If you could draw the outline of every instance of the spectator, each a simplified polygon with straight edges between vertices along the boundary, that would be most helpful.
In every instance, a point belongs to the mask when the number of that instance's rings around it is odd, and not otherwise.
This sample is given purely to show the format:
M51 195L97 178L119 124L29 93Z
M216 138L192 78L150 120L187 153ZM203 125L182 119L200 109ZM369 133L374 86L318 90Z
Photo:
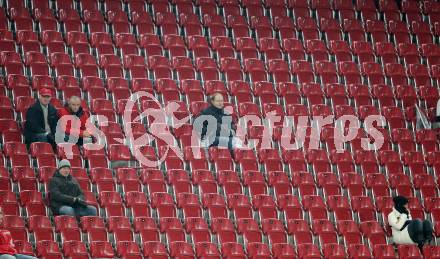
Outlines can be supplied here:
M35 142L46 142L50 143L55 147L55 140L54 135L56 130L56 126L58 121L58 117L56 108L50 103L52 95L51 90L46 88L41 88L39 91L39 97L35 104L29 107L26 113L26 120L24 132L25 139L27 144Z
M94 216L98 214L96 208L87 204L84 199L83 192L80 186L74 177L70 173L70 162L65 159L59 162L58 169L54 174L49 183L50 205L54 215L67 215L79 217L86 216Z
M3 227L3 222L4 214L3 209L4 208L0 207L0 259L36 259L36 257L26 255L18 254L12 239L11 233L7 230L2 229Z
M204 146L207 147L220 146L227 147L231 150L236 147L242 146L241 145L238 139L234 137L236 127L233 121L231 113L225 111L223 95L220 93L214 93L210 98L210 106L202 111L199 116L200 120L199 123L204 122L200 132L200 137ZM216 126L212 127L209 126L209 119L212 118L216 120Z
M83 143L91 143L92 141L91 135L89 131L87 131L86 127L86 123L90 116L89 112L85 111L81 106L81 99L77 96L71 96L68 101L64 108L59 111L59 116L61 124L64 128L63 128L66 135L65 140L67 143L72 136L78 145L83 145ZM74 125L74 121L66 117L64 122L63 116L67 115L76 116L79 120L80 123L78 125Z
M397 196L393 198L394 204L393 210L388 215L388 222L392 229L392 233L393 239L395 244L418 244L419 248L422 248L424 244L430 242L432 238L432 227L431 223L427 220L412 219L410 212L408 210L408 198L401 196Z
M435 129L439 129L440 127L440 98L437 103L436 109L435 112L435 117L432 123L432 128Z

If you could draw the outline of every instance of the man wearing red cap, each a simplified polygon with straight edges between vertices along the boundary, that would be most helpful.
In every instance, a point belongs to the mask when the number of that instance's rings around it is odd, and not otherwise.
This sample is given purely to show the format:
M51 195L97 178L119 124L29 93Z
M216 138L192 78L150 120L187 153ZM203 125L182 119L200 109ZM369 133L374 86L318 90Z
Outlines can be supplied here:
M41 88L39 91L39 97L35 104L29 107L26 113L26 120L24 132L25 139L27 144L34 142L46 142L51 143L54 147L55 143L55 138L56 126L59 118L56 109L50 102L52 95L51 90L46 88Z

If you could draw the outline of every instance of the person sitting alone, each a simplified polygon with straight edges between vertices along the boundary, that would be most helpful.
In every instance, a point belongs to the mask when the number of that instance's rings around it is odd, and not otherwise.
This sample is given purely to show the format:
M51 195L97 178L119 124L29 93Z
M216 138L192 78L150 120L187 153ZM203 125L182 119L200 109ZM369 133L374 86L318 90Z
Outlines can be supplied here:
M49 182L49 188L50 206L54 215L64 215L75 216L79 218L83 216L97 216L97 209L93 206L89 205L85 202L83 192L78 182L70 173L70 163L67 159L63 159L58 163L58 168Z
M36 257L20 254L18 254L14 244L13 241L10 231L3 229L4 212L2 207L0 207L0 259L36 259Z
M62 110L61 108L58 113L60 118L60 122L63 128L66 135L64 141L69 142L76 141L76 144L81 145L92 142L91 134L86 128L86 123L90 116L89 112L85 111L81 106L81 98L77 96L71 96ZM68 116L72 116L76 117L78 123L76 126L74 121Z
M50 103L52 97L52 93L50 89L46 88L41 88L39 91L39 96L35 103L29 107L26 113L26 120L24 130L25 142L28 144L35 142L47 142L55 146L55 139L54 137L58 120L59 119L56 108Z
M226 147L231 150L241 146L240 142L235 136L234 138L236 126L230 113L225 111L224 100L222 93L215 93L210 96L210 106L202 111L198 117L195 122L195 126L199 131L200 137L202 141L204 147L218 147L216 146ZM209 126L210 118L215 123L213 128ZM201 129L196 124L200 123L203 122Z
M428 220L412 219L411 215L408 209L408 198L401 196L397 196L393 198L394 206L392 211L388 215L388 223L391 227L393 240L395 244L417 244L421 249L425 243L429 243L432 238L432 234L433 230L432 225Z

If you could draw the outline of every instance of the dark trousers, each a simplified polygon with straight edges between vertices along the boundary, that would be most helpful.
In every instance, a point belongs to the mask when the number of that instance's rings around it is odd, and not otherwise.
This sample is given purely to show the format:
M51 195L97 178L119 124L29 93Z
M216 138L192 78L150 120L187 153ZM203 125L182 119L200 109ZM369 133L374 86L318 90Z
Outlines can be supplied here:
M432 235L433 229L431 222L427 220L422 220L416 219L411 221L408 225L408 232L411 239L416 243L420 245L422 245L426 242L428 242L432 239Z
M30 144L34 142L46 142L50 144L55 148L56 146L55 141L53 135L52 135L45 133L34 133L30 138L26 139L26 143Z

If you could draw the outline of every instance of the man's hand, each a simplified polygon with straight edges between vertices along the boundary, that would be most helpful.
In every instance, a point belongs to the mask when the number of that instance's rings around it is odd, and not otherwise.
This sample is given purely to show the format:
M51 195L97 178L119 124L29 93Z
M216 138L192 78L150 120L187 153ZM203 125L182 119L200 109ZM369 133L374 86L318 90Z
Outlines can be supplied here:
M83 132L83 137L90 137L91 135L91 133L86 130Z
M79 206L86 207L88 206L87 202L80 198L77 198L77 203Z

